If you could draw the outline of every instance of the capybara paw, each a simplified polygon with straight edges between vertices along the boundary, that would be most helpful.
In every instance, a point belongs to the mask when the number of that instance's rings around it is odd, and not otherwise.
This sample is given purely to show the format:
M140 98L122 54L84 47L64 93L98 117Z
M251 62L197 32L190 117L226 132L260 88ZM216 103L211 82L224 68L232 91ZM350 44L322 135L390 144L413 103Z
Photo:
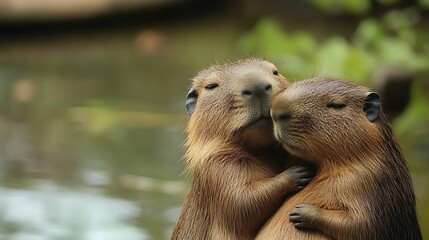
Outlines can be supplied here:
M289 218L296 228L315 228L314 223L314 217L316 213L318 210L318 208L312 205L308 204L299 204L301 205L296 205L295 207L289 215Z
M297 191L303 189L307 184L311 182L311 181L315 175L315 171L314 168L298 165L299 166L294 166L286 170L288 176L293 182L291 186L293 191Z

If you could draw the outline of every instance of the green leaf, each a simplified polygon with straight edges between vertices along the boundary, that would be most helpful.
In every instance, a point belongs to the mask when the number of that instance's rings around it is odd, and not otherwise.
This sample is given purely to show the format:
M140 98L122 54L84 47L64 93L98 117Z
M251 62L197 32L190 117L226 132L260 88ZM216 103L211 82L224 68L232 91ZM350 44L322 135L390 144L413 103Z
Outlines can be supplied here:
M351 48L345 57L342 68L342 74L345 79L351 80L359 84L364 85L368 84L372 73L375 69L376 61L375 57L370 54L370 53L358 48Z
M249 34L245 35L239 40L238 45L239 50L244 53L251 52L264 55L268 52L275 51L281 52L287 50L287 46L282 43L287 40L279 24L271 19L266 19L259 21L255 28Z
M363 20L359 25L354 35L353 39L353 43L357 45L364 46L368 46L376 43L382 41L382 39L384 39L386 35L385 31L381 25L374 19L366 19L368 20Z
M339 77L344 77L342 73L342 66L347 54L349 50L349 46L347 42L344 38L340 37L334 37L329 39L325 44L321 46L320 50L317 52L316 59L317 64L321 65L322 75L327 75Z
M420 67L421 58L415 54L412 48L406 43L397 38L390 37L380 43L377 47L378 52L377 53L379 57L380 61L386 64L399 64L410 67L411 69L415 69Z
M416 25L419 21L420 16L416 9L412 8L408 8L410 9L402 10L392 10L388 12L388 13L384 15L383 20L384 24L390 29L396 32L401 30L402 29L406 28L410 28Z

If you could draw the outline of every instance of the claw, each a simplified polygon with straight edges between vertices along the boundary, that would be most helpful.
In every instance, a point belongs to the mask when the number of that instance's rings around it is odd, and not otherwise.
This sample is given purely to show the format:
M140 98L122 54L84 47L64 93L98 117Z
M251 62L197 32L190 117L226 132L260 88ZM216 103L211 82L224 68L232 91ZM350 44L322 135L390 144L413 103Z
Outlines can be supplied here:
M311 182L312 178L305 178L301 179L297 182L300 184L309 184L307 183Z
M299 214L295 212L293 212L288 215L290 216L297 216Z

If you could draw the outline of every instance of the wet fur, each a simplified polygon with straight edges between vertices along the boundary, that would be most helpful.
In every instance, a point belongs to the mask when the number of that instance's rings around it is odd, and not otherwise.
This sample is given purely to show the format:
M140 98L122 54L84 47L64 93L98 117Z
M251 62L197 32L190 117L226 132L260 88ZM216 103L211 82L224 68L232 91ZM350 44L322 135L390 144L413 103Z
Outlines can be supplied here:
M381 112L379 118L373 122L368 121L362 109L368 89L345 82L324 78L316 78L296 83L273 101L273 114L285 111L290 114L290 120L286 123L275 121L276 135L291 153L313 161L317 165L318 173L310 184L301 191L287 200L261 230L256 239L307 239L322 239L385 240L402 239L418 240L422 238L417 218L415 196L409 170L385 115ZM326 104L334 101L346 103L345 109L327 109ZM290 219L290 212L304 223L305 227L296 228Z

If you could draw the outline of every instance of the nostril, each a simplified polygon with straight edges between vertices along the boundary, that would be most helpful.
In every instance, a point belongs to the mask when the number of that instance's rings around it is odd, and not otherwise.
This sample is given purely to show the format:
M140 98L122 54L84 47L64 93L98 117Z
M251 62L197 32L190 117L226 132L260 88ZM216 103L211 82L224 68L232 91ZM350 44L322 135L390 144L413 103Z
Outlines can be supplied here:
M286 121L290 120L291 116L292 115L285 113L281 113L283 114L279 114L277 117L277 120L280 121Z
M249 100L254 99L260 99L267 98L267 96L271 94L272 89L272 85L266 82L252 82L247 84L247 86L243 89L241 89L241 96Z
M248 90L243 90L242 92L242 96L245 97L247 97L248 98L252 96L252 91Z

